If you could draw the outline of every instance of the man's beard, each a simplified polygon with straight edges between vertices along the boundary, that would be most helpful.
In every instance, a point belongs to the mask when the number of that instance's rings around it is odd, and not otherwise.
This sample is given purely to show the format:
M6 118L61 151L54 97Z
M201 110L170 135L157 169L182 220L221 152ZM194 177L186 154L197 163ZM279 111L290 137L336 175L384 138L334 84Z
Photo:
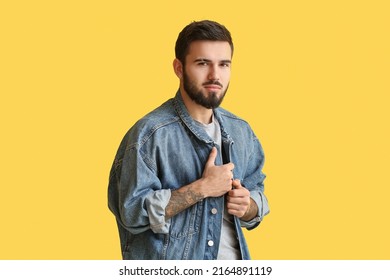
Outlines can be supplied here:
M197 87L189 78L185 72L183 74L183 85L186 92L191 99L196 103L208 109L213 109L219 107L223 100L228 88L228 84L226 88L219 97L217 93L212 91L207 94L209 95L205 95L201 92L203 91ZM214 82L212 81L202 84L204 85L215 84L221 86L221 88L224 86L217 81Z

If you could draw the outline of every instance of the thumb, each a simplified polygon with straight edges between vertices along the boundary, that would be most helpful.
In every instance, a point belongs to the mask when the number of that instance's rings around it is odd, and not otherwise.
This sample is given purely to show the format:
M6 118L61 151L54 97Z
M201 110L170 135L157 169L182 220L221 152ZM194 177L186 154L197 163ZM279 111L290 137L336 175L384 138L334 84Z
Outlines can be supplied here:
M217 154L217 149L214 147L213 147L209 155L209 157L206 163L206 167L213 166L215 165L215 161Z

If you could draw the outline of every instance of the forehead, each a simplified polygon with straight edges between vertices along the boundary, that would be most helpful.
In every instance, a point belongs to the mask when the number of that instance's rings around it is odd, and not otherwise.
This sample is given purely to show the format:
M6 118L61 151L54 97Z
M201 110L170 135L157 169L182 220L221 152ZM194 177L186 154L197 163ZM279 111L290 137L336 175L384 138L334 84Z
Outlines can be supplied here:
M203 58L216 61L221 60L230 60L232 56L230 44L224 41L195 41L190 44L188 52L187 57L192 59Z

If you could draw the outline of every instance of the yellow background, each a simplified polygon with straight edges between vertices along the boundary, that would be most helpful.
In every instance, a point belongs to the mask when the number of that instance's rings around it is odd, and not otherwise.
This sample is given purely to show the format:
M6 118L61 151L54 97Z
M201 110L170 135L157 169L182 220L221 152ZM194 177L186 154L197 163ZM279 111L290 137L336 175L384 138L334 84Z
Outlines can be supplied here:
M259 228L246 233L253 259L390 259L390 214L389 143L390 6L388 1L371 0L285 1L51 1L32 1L2 1L0 5L0 117L1 121L0 198L0 259L120 259L119 241L114 217L108 210L106 196L109 170L120 141L127 130L135 121L173 95L179 85L172 69L174 44L180 30L193 20L210 19L221 22L230 29L235 45L231 85L223 106L249 121L262 143L266 153L266 191L272 211Z

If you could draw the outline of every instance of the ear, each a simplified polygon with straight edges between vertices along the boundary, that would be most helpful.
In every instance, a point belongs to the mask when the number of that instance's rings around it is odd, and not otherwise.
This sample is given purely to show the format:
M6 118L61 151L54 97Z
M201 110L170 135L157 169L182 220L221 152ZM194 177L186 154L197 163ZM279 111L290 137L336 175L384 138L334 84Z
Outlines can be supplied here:
M173 62L173 65L174 71L176 75L179 79L182 79L183 75L183 66L181 62L181 61L176 58L175 58Z

